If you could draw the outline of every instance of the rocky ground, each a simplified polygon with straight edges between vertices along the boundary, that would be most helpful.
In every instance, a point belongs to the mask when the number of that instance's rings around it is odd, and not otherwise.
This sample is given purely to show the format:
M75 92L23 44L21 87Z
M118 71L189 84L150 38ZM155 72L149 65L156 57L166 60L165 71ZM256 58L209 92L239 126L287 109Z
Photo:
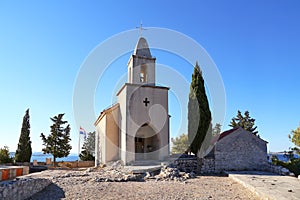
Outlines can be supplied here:
M91 168L79 171L69 170L48 170L38 174L32 174L31 177L41 177L51 179L53 183L42 191L29 198L33 200L41 199L45 200L62 199L64 198L69 199L258 199L255 195L238 183L227 177L223 176L196 176L192 173L183 173L171 167L166 167L157 175L149 173L145 175L134 175L127 172L119 167L106 167L102 168Z

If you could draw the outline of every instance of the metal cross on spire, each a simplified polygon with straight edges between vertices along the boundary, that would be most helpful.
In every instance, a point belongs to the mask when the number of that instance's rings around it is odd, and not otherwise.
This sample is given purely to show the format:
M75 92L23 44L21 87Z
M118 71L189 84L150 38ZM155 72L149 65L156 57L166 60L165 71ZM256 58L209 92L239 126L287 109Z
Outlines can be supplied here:
M148 30L144 28L143 29L142 22L141 20L140 25L139 27L135 27L139 29L139 34L141 38L142 36L142 31L144 30Z

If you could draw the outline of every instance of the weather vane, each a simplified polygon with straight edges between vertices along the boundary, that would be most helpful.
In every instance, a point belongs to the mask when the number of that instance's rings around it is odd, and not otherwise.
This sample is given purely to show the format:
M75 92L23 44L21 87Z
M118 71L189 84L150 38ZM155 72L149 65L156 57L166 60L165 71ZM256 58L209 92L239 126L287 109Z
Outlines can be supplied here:
M144 30L148 30L144 28L143 29L142 22L141 20L140 25L139 27L135 27L139 29L139 34L141 38L142 36L142 31Z

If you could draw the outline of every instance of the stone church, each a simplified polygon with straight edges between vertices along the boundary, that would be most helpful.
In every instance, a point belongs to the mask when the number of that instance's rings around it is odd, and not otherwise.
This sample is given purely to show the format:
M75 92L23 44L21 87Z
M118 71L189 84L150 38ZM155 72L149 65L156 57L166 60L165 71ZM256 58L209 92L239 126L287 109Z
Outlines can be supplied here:
M160 161L165 159L169 154L169 125L168 96L169 87L157 86L155 82L155 64L156 58L152 57L146 38L140 37L132 54L128 62L128 80L120 89L117 93L117 103L102 111L95 123L96 129L96 166L102 163L118 160L122 160L125 164L129 164L143 160Z

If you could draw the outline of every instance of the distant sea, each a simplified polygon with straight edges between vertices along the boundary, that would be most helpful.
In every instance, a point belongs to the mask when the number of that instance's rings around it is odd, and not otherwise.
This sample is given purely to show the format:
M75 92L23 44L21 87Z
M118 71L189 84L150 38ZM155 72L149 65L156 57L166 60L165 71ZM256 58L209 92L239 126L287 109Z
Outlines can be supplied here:
M269 160L271 163L271 157L273 156L277 156L278 160L285 162L289 161L289 158L284 154L286 153L281 152L277 152L275 153L271 153L267 154L269 155ZM294 158L300 158L300 156L296 154L294 154Z
M51 158L53 162L53 156L50 154L44 154L41 152L34 152L31 157L30 163L31 162L33 162L33 160L37 160L39 162L46 162L46 158ZM78 159L78 154L74 153L72 153L68 156L63 158L56 158L56 161L77 161ZM10 156L14 158L15 152L10 152Z
M52 158L52 162L53 160L53 156L50 154L44 154L41 152L34 152L32 155L30 162L33 162L33 160L37 160L39 162L46 162L46 158ZM60 161L77 161L78 159L78 154L74 153L72 153L67 157L62 158L58 158L55 160ZM284 153L279 152L281 153L269 153L269 160L271 163L271 157L272 155L276 155L277 156L279 160L286 162L288 161L288 159L284 154ZM10 152L10 156L14 158L15 152ZM295 159L296 158L300 158L300 156L296 154L294 154Z

